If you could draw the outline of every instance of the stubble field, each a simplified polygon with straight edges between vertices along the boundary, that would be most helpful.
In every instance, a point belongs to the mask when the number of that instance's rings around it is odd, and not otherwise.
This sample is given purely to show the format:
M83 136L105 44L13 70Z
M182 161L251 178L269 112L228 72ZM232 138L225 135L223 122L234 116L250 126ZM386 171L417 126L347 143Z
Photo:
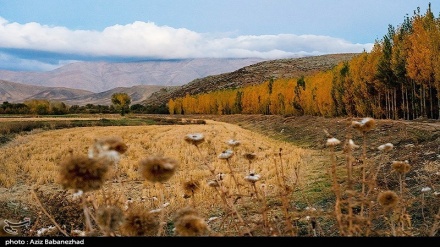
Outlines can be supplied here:
M108 236L157 236L355 236L437 236L439 227L438 184L440 176L438 158L438 123L376 121L372 129L362 135L349 125L361 119L285 118L274 116L240 116L230 117L204 116L205 124L86 127L49 130L35 130L20 134L1 146L0 189L1 218L19 221L28 216L32 224L19 233L25 236L101 235ZM77 156L86 156L96 139L119 137L127 147L116 164L112 165L99 189L81 193L61 186L60 174L63 162ZM160 177L153 181L141 171L141 160L149 157L167 157L176 161L169 179L161 179L161 162L149 175ZM203 141L196 144L184 140L189 133L196 137L203 134ZM385 143L394 143L394 148L385 153L376 147ZM352 138L357 145L349 146L351 151L347 152L346 138ZM177 122L195 122L189 116ZM389 195L388 201L379 199L382 194ZM102 213L103 208L120 214ZM333 137L337 138L341 143L328 142ZM405 169L400 169L393 162L401 163Z

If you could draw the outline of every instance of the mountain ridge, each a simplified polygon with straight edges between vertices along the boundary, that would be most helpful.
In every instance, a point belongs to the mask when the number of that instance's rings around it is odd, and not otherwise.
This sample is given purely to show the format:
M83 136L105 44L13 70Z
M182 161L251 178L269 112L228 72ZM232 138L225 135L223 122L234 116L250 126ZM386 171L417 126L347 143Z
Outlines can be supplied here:
M299 78L302 76L307 76L317 72L329 70L341 62L349 60L360 53L342 53L338 54L331 54L296 58L280 59L264 61L250 65L244 67L232 72L209 76L202 78L196 79L186 84L167 91L159 91L155 92L146 100L141 104L150 105L164 105L171 99L183 97L187 94L194 95L223 89L238 88L262 83L271 79L286 78Z
M69 105L84 105L88 104L103 105L107 105L111 104L111 94L118 92L127 93L132 99L131 104L139 104L155 106L164 106L171 98L182 97L188 93L192 95L230 88L236 88L262 83L270 79L285 78L297 78L330 69L343 61L347 61L359 53L343 53L297 58L269 60L262 61L245 66L231 72L217 74L195 79L183 85L178 86L150 85L119 86L96 93L91 91L66 87L44 87L5 81L0 79L0 100L12 103L20 103L27 99L35 99L33 98L56 100L61 101ZM108 76L110 67L105 63L92 63L98 69L95 73L95 77L104 76ZM75 73L72 68L80 69L85 63L79 63L70 65L70 68L63 67L58 69L54 73L63 75ZM120 69L124 69L130 73L139 69L131 67L118 66L119 70L112 73L122 73ZM203 70L203 66L209 66L209 63L196 69L192 68L192 71ZM179 73L165 70L162 73L174 74ZM188 60L186 66L196 66ZM160 69L156 69L157 77L160 77ZM160 63L155 65L160 68L163 64ZM183 65L180 60L179 68Z
M27 100L34 99L45 99L55 101L60 101L69 105L84 105L88 104L103 105L111 105L111 95L114 93L126 93L132 98L132 104L136 104L145 100L154 92L163 89L165 90L169 87L154 85L140 85L129 87L119 87L98 93L94 93L90 91L84 90L61 87L49 87L30 85L0 80L0 102L18 103L22 103Z
M233 58L229 59L221 58L199 58L197 59L167 60L159 60L131 62L124 63L118 62L75 62L50 71L41 72L19 71L0 70L0 80L39 86L54 87L63 87L86 90L97 93L119 87L128 87L140 85L149 85L172 86L184 85L195 79L222 73L230 72L248 65L266 60L259 58Z

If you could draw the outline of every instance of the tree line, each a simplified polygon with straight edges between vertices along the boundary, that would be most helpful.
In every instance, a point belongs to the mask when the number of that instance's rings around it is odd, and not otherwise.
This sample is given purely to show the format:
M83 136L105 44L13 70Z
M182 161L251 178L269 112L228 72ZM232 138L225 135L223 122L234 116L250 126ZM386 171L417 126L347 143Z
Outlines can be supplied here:
M261 84L235 89L230 89L195 95L188 94L184 97L170 99L167 105L170 114L254 114L313 115L330 117L343 116L384 118L393 119L440 118L440 18L433 15L430 3L425 13L421 13L420 8L414 11L413 17L406 15L402 24L396 28L389 24L387 34L380 40L376 40L371 52L364 51L348 61L340 63L331 70L300 78L286 78L272 79Z
M147 106L140 104L135 104L131 105L131 97L125 93L114 93L111 98L112 104L110 105L93 104L79 105L68 105L61 101L42 99L34 99L26 100L22 103L11 103L5 100L0 106L0 114L20 114L43 115L53 115L76 114L119 114L124 115L127 113L146 113L153 114L168 113L168 109Z

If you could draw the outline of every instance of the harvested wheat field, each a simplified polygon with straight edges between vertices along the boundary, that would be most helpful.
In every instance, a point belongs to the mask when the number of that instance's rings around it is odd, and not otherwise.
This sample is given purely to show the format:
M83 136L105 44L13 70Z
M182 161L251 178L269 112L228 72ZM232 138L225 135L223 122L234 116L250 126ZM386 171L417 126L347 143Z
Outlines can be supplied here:
M263 228L258 226L263 220L259 203L264 197L268 198L265 207L279 207L278 195L285 190L284 185L291 190L307 185L307 173L315 166L311 159L314 151L307 151L285 142L277 141L231 124L207 120L206 124L197 125L98 127L90 127L43 131L34 131L28 134L21 135L2 147L0 161L3 165L0 180L2 191L0 201L8 207L18 203L23 203L23 209L35 224L34 229L55 225L44 215L33 214L43 207L54 214L65 213L65 215L53 215L59 225L64 225L66 233L85 230L84 220L79 203L82 198L77 196L75 189L63 188L60 176L60 165L71 157L86 156L96 140L117 137L127 146L117 161L112 164L106 177L99 189L84 192L83 199L90 203L90 212L93 216L101 206L115 206L125 211L130 209L140 207L145 211L158 210L162 212L164 221L170 224L178 211L186 207L192 207L202 219L206 220L209 235L236 235L251 234L251 231L263 231L258 234L266 235ZM162 181L159 175L153 172L153 179L146 178L140 170L140 161L153 157L173 159L176 166L170 178ZM204 140L199 144L184 138L190 133ZM136 235L132 229L124 231L113 229L111 234L123 234ZM281 217L282 209L272 212L268 211L266 217ZM59 231L54 229L54 235L61 235ZM93 221L91 228L97 228ZM61 209L59 203L67 208ZM68 221L75 223L67 226ZM43 205L39 205L37 197ZM29 232L30 236L36 232ZM79 216L73 219L68 217Z
M237 115L233 117L202 116L206 120L167 116L165 121L159 121L160 116L149 117L162 125L141 122L143 116L133 116L135 126L117 126L73 127L70 123L52 122L52 129L35 129L6 138L0 152L0 218L18 221L29 218L31 223L28 227L18 229L21 236L311 236L438 236L440 227L439 194L438 123L366 119L330 119L315 117L248 116ZM127 117L111 123L117 124L133 122Z

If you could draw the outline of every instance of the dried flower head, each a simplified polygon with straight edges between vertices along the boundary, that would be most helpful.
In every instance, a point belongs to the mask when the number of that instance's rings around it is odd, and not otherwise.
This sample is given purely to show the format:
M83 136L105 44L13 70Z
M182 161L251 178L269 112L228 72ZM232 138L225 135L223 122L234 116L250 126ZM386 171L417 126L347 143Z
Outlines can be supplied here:
M194 209L189 208L185 208L178 211L177 215L174 219L175 231L175 235L180 236L203 236L208 234L209 230L208 226L204 219L198 215Z
M219 187L219 184L217 180L211 179L207 181L208 186L211 187Z
M202 143L203 143L205 139L204 140L204 135L200 133L193 133L185 136L184 139L186 142L191 144L197 146Z
M429 187L425 187L421 189L421 192L427 192L431 191L431 188Z
M259 179L260 181L261 175L257 174L256 174L253 172L250 173L250 174L244 177L245 180L251 183L254 183L258 181Z
M367 117L368 118L363 118L360 122L358 121L352 121L352 122L351 126L359 131L364 133L369 131L375 128L375 121L373 118Z
M352 139L349 139L344 148L347 150L347 149L352 150L359 148L359 145L356 145Z
M86 156L78 155L80 156L70 156L65 160L61 162L60 167L60 184L65 188L69 188L77 190L81 190L85 192L100 189L104 182L106 178L107 173L109 169L109 165L107 161L102 159L92 159Z
M117 230L118 230L124 219L123 211L118 207L116 206L111 206L103 205L105 206L101 206L97 209L96 216L96 221L99 226L106 232L113 232Z
M255 159L257 155L254 153L245 153L244 155L243 153L244 158L248 160L249 161L253 160Z
M411 168L411 164L410 166L407 160L404 161L393 161L392 164L392 169L396 172L401 174L405 174L408 173Z
M327 140L326 145L329 146L335 146L340 144L341 142L341 141L333 137L328 139Z
M232 157L234 153L232 150L225 150L217 157L220 159L228 159Z
M378 150L385 152L387 152L393 149L393 147L394 147L392 143L385 143L387 144L380 145L378 148Z
M399 201L399 198L397 194L393 191L387 190L389 191L386 191L379 193L377 200L381 206L382 206L386 209L391 209L395 207Z
M106 158L113 162L118 163L120 159L120 155L125 153L127 151L128 147L123 141L121 137L113 136L109 136L111 137L107 137L96 139L92 146L90 147L88 152L89 158Z
M221 181L224 180L226 174L222 173L218 173L216 176L217 181Z
M234 147L236 147L240 145L241 143L241 142L237 140L232 139L230 140L229 140L226 142L229 146Z
M179 209L175 214L173 219L174 221L177 220L177 219L187 215L197 215L198 213L196 209L190 206L186 206L186 207Z
M131 236L155 236L157 233L160 225L159 218L159 213L155 212L147 212L144 208L137 206L128 211L125 217L124 222L121 227L121 231L124 235Z
M200 183L198 181L194 180L192 180L184 182L183 186L185 193L189 193L191 194L196 192L200 187Z
M155 156L146 158L140 160L139 164L141 176L145 179L151 182L164 182L170 179L174 174L178 166L177 162L171 158L163 157L158 157Z

